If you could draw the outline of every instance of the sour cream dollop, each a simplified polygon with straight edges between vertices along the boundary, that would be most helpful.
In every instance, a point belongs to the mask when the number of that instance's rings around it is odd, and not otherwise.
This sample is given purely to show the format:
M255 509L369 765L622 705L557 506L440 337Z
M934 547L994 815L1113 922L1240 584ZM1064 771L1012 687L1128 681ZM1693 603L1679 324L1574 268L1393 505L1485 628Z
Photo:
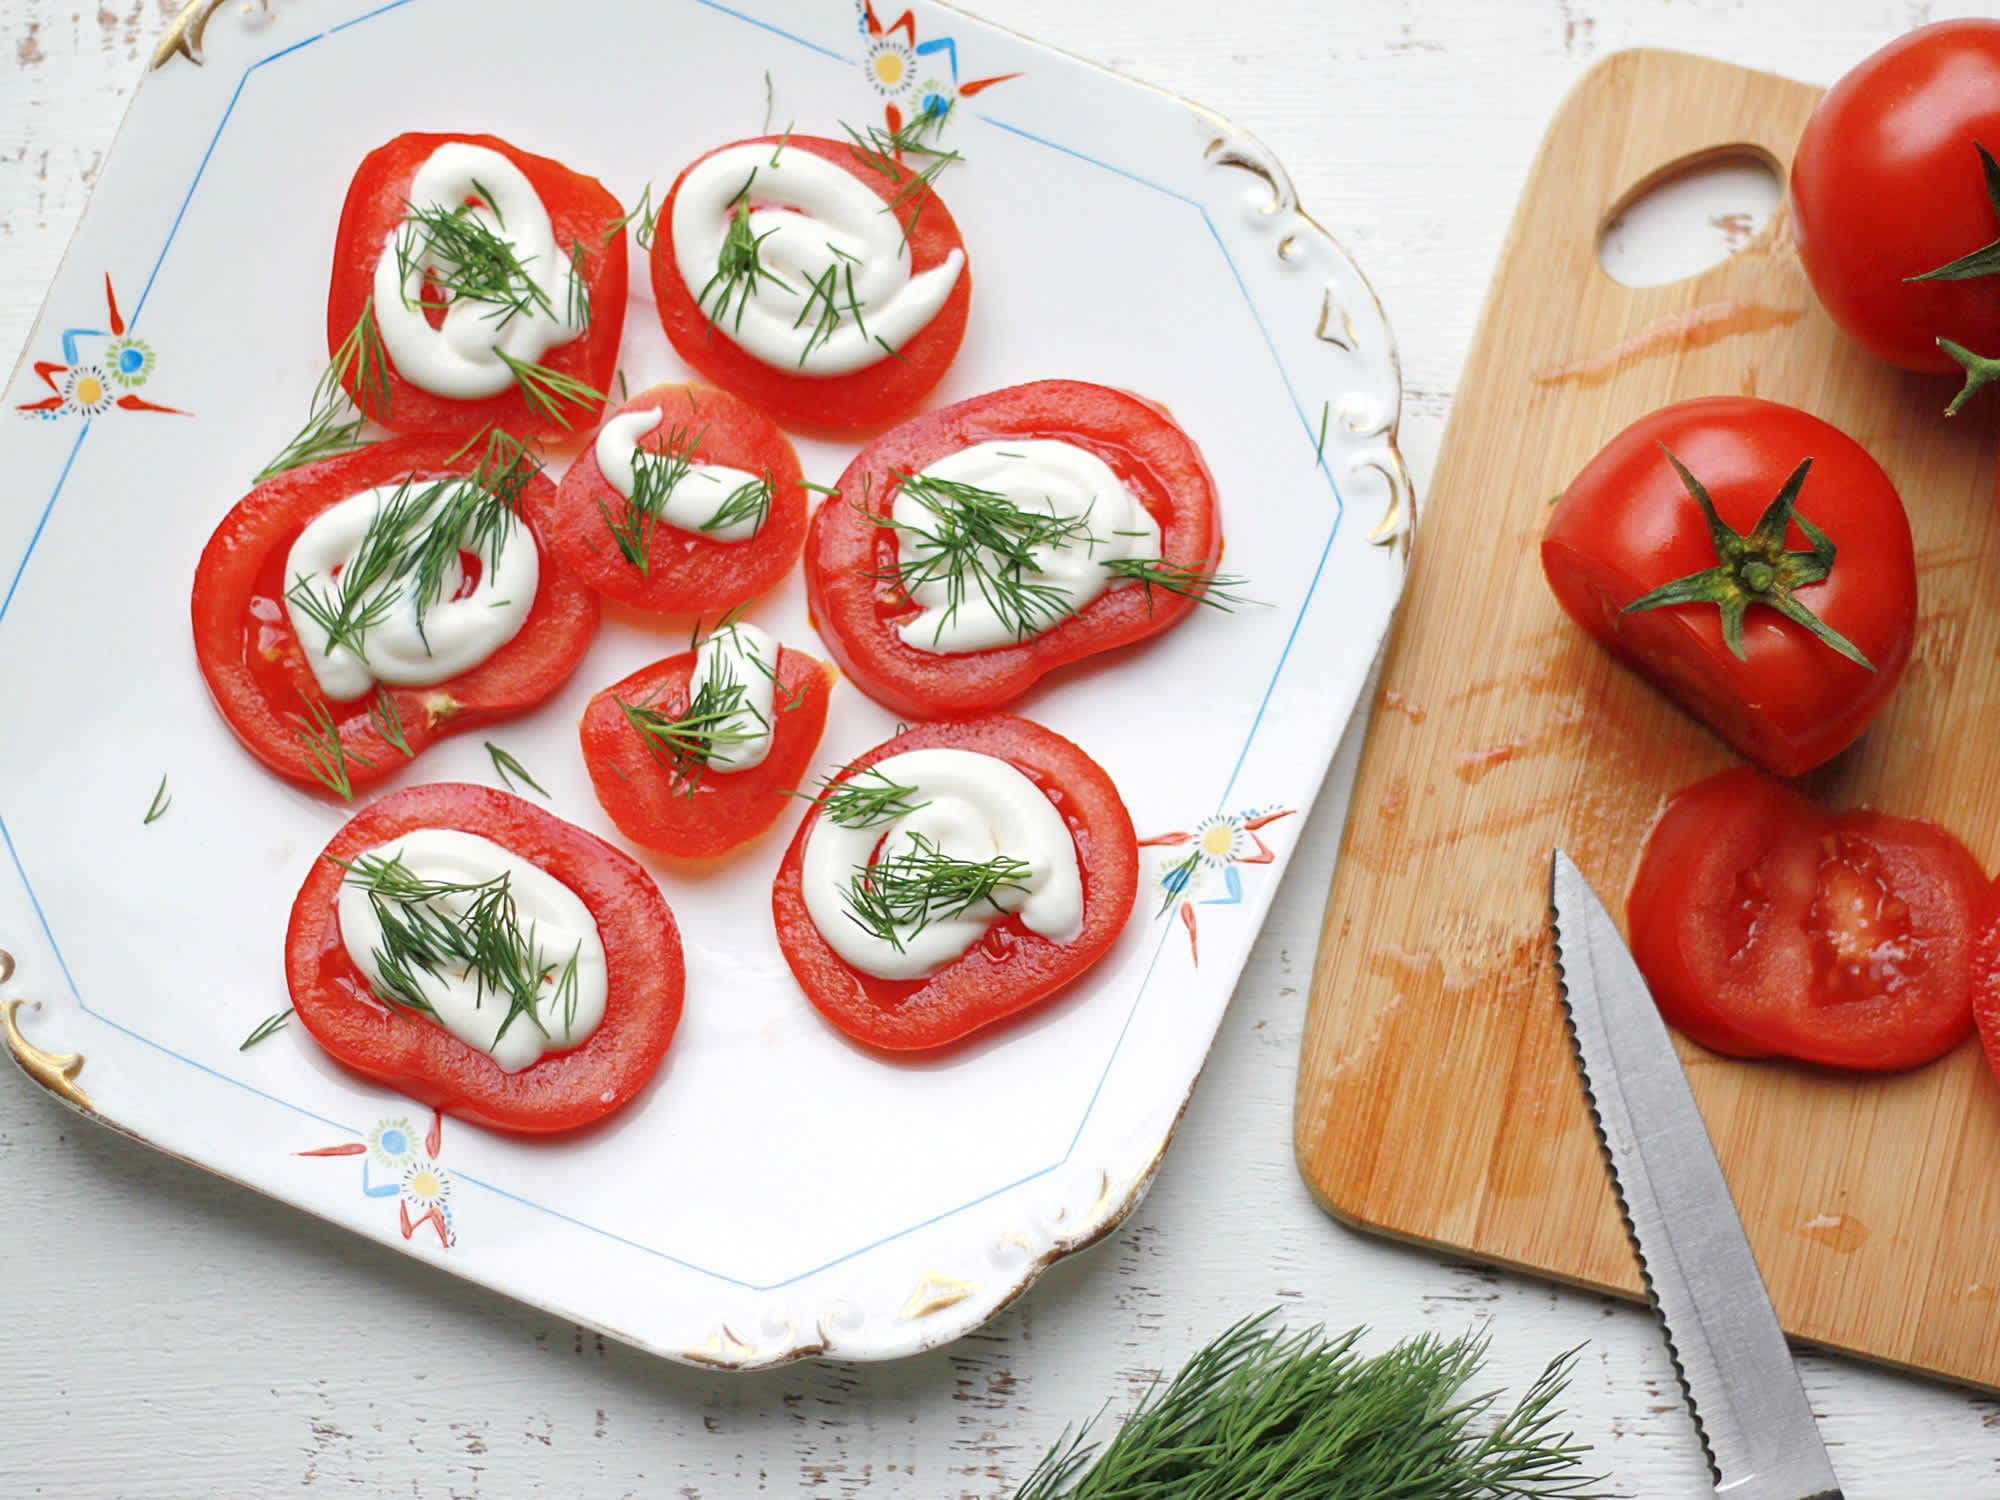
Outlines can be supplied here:
M964 269L965 255L955 247L941 263L914 275L900 219L870 187L835 163L804 149L745 144L721 149L690 168L677 188L671 222L676 263L682 282L719 332L766 364L809 377L849 374L889 358L938 314ZM748 225L764 273L744 283L750 289L739 310L737 291L722 305L717 273L737 203L747 195Z
M501 355L521 363L540 363L549 350L582 334L582 299L574 292L575 268L557 244L548 211L528 179L509 158L491 148L451 141L436 148L414 175L408 194L409 211L457 210L506 244L525 279L540 295L519 290L519 303L505 306L463 295L450 301L439 327L432 327L423 306L426 280L435 274L450 275L453 270L415 220L407 216L386 241L374 273L373 312L385 348L400 376L433 394L456 400L475 400L498 394L514 386L517 377Z
M925 748L887 757L862 774L911 789L903 801L912 809L888 822L862 828L844 827L823 814L814 823L802 856L803 898L814 927L841 958L856 970L886 979L919 979L968 951L1002 917L1015 913L1031 931L1064 943L1081 932L1083 915L1082 879L1075 844L1059 812L1039 788L1010 762L978 752L948 748ZM1003 854L1027 864L1017 881L995 891L991 902L898 934L894 943L855 920L849 895L865 866L919 849L919 839L951 860L983 863Z
M713 540L729 542L748 540L756 535L769 515L769 507L713 524L724 504L745 487L764 485L762 476L729 466L691 460L673 484L657 516L663 524ZM639 461L660 462L662 458L639 444L660 426L663 414L657 407L626 412L604 423L593 446L596 464L606 481L623 499L631 500L638 487L637 468Z
M504 877L513 917L530 950L534 967L551 969L533 1009L507 1020L511 1007L508 997L481 986L478 976L448 968L436 976L420 971L416 980L437 1021L468 1045L489 1054L505 1072L517 1073L550 1052L565 1051L585 1041L602 1021L608 996L606 959L599 929L586 904L567 885L492 840L459 830L424 828L372 848L352 861L362 871L375 861L395 860L420 881L459 886L481 886ZM388 993L376 954L385 947L384 928L368 890L350 873L339 889L336 912L342 943L354 964L381 992ZM461 921L477 896L469 892L440 895L426 903L441 921ZM574 989L556 982L574 961Z

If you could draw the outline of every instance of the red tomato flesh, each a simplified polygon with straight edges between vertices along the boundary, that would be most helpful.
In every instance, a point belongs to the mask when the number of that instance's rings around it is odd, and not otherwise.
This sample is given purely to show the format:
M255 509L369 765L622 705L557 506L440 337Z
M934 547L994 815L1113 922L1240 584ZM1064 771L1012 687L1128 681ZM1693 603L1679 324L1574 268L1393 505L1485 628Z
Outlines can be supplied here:
M913 981L884 980L851 968L821 936L805 906L802 885L803 850L821 811L814 803L787 851L773 890L773 913L780 946L805 995L835 1027L856 1041L888 1051L914 1051L944 1046L1039 1003L1079 977L1107 952L1129 918L1137 890L1138 854L1133 824L1111 778L1077 745L1041 726L1011 715L919 725L874 748L841 770L842 780L892 755L922 748L957 748L991 755L1015 766L1044 792L1061 813L1075 843L1083 883L1084 911L1081 933L1065 944L1029 930L1016 915L995 921L977 944L927 977Z
M593 696L579 724L584 757L597 799L623 834L640 844L676 858L709 858L729 852L769 828L780 816L808 769L824 728L831 689L827 670L811 655L780 647L776 667L773 743L765 760L755 767L727 772L705 769L686 775L649 744L630 723L618 702L655 707L666 713L684 712L698 653L690 651L650 665Z
M472 472L479 465L479 448L450 437L408 437L384 441L275 476L252 491L224 517L205 548L196 572L191 607L196 656L216 705L246 750L290 781L324 789L303 732L302 717L321 705L333 719L355 791L396 775L406 761L371 713L374 695L327 704L290 624L285 602L287 557L304 527L323 510L369 488ZM534 606L517 635L479 666L441 684L387 689L412 757L443 736L521 712L553 694L573 673L598 626L598 600L536 533L535 517L548 511L555 488L539 474L522 491L521 508L540 553L540 580Z
M293 905L286 941L287 979L300 1022L340 1064L443 1111L497 1130L533 1134L569 1131L592 1123L626 1104L656 1071L676 1028L682 1007L685 972L676 920L651 877L633 860L596 837L510 794L474 785L435 782L390 794L351 818L315 862ZM511 1074L437 1023L378 1000L341 940L336 904L345 860L420 829L454 829L487 838L559 879L583 901L598 926L607 961L608 998L602 1022L582 1043Z
M654 613L723 613L775 586L790 571L806 530L806 501L799 462L790 442L761 412L728 392L697 385L663 384L632 397L611 413L606 422L634 411L659 409L661 424L641 442L654 452L665 451L675 433L683 435L675 453L770 478L773 496L764 523L753 538L727 542L660 522L651 529L644 572L621 551L610 521L628 521L631 508L603 476L591 444L580 453L560 483L545 531L553 547L590 586L608 598Z
M874 364L844 375L817 376L768 364L731 340L700 305L682 277L676 259L672 226L678 193L690 170L717 152L747 143L813 154L843 168L889 205L915 174L900 164L887 173L868 163L852 143L791 134L734 142L705 154L680 172L660 211L651 258L652 280L661 323L676 352L704 378L742 397L788 426L838 433L878 429L915 407L942 379L963 341L971 292L970 257L936 316L904 344ZM912 275L937 267L964 244L955 222L937 192L923 186L896 211L906 233Z
M813 620L837 662L869 696L899 714L925 719L982 712L1010 702L1056 668L1164 632L1195 610L1196 599L1140 584L1106 589L1075 614L1020 644L970 652L930 653L906 642L896 628L918 611L890 577L898 556L898 532L871 519L889 516L901 478L960 450L991 440L1056 439L1085 449L1106 462L1160 525L1162 557L1188 570L1211 574L1220 562L1223 544L1213 480L1195 443L1159 407L1128 393L1084 382L1051 379L1003 389L917 417L875 440L857 455L814 515L805 550L808 598Z
M1977 862L1952 835L1931 823L1861 809L1833 816L1790 787L1745 767L1697 782L1674 797L1650 834L1627 906L1631 949L1666 1020L1707 1048L1743 1057L1782 1056L1842 1069L1889 1071L1924 1065L1958 1044L1971 1031L1974 919L1989 886Z
M591 319L580 336L549 349L537 363L603 394L614 378L627 301L628 254L619 201L596 180L489 135L406 133L369 153L357 169L344 203L336 239L327 310L328 352L335 355L354 329L373 293L376 267L407 213L409 190L417 172L436 148L455 141L488 148L508 158L526 177L548 211L558 249L567 257L578 250ZM373 388L351 369L344 382L349 395L370 418L393 431L415 433L468 432L492 427L551 443L574 438L593 423L604 401L558 402L553 416L526 400L518 386L477 401L435 395L398 374L384 350L389 367L387 404L380 403ZM441 310L428 313L434 325L442 320Z
M2000 239L2000 218L1988 197L1976 143L2000 153L2000 20L1959 18L1916 29L1888 44L1839 80L1818 105L1799 142L1790 178L1793 226L1802 260L1821 304L1847 334L1883 360L1914 370L1951 370L1956 365L1935 341L1944 336L1987 356L2000 355L2000 278L1988 275L1965 280L1911 281Z
M1621 432L1577 475L1551 514L1540 550L1544 571L1558 602L1581 627L1754 762L1782 776L1802 775L1851 744L1885 703L1905 668L1916 631L1916 567L1909 522L1892 482L1866 451L1836 428L1802 411L1753 398L1717 397L1684 402L1655 411ZM1813 460L1795 508L1836 544L1830 575L1795 591L1795 600L1862 651L1874 670L1848 659L1773 608L1752 604L1744 621L1742 659L1728 649L1717 605L1693 602L1626 614L1623 609L1656 587L1715 566L1718 554L1705 521L1662 448L1675 455L1707 490L1723 521L1747 534L1802 460ZM1805 550L1809 540L1795 520L1786 547Z

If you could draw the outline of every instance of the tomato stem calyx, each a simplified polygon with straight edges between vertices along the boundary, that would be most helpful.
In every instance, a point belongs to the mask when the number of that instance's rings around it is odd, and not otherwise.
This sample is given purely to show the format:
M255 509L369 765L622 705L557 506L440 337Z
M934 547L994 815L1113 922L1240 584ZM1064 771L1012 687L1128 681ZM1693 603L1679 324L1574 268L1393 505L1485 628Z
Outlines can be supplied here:
M1794 590L1827 579L1837 556L1834 542L1796 509L1797 498L1812 464L1810 457L1800 462L1749 533L1739 533L1721 519L1705 487L1664 444L1661 449L1706 519L1717 561L1715 566L1663 584L1623 607L1622 615L1675 605L1709 603L1719 607L1724 643L1739 660L1747 658L1742 639L1744 617L1752 604L1767 606L1801 627L1836 652L1872 672L1876 668L1860 650L1793 597ZM1810 550L1786 550L1784 540L1795 522L1810 542Z

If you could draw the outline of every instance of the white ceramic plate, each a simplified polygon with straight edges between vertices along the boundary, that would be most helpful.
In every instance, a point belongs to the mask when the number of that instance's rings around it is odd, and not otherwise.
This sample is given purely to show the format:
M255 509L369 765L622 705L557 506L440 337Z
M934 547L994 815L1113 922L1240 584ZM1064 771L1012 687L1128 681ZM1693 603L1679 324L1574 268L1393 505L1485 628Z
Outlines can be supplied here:
M268 13L196 0L139 92L7 396L0 452L0 938L13 955L6 1031L22 1068L104 1124L500 1291L680 1360L748 1369L818 1352L862 1358L901 1356L963 1334L1015 1297L1053 1260L1102 1236L1131 1210L1158 1164L1396 601L1410 501L1395 448L1397 365L1379 309L1353 265L1298 209L1285 176L1256 143L1206 112L941 8L872 18L849 0L625 0L570 26L529 0L278 1ZM1166 401L1207 453L1223 500L1228 562L1264 606L1194 618L1163 638L1047 684L1016 707L1080 742L1114 775L1150 848L1139 907L1121 941L1084 981L1029 1016L940 1059L892 1063L847 1046L792 986L770 930L768 884L797 813L713 876L660 875L688 942L687 1014L657 1081L605 1128L573 1142L523 1143L444 1120L339 1071L296 1027L245 1053L238 1043L285 1000L281 947L288 902L344 810L261 773L208 704L187 639L187 589L198 550L249 475L297 427L321 364L328 250L348 176L364 152L403 129L489 130L597 176L628 201L709 147L765 129L770 125L829 135L935 92L957 99L947 139L966 156L941 183L977 268L970 330L938 403L1035 377L1077 376ZM492 733L549 789L555 811L616 840L588 790L573 726L591 691L680 646L683 632L610 620L572 685L539 712ZM622 362L632 388L685 375L659 331L640 273ZM828 767L892 733L892 717L843 684L821 748ZM435 748L400 780L494 779L478 734ZM798 577L755 612L782 639L813 649ZM808 477L831 482L853 450L802 442ZM141 824L163 774L172 807Z

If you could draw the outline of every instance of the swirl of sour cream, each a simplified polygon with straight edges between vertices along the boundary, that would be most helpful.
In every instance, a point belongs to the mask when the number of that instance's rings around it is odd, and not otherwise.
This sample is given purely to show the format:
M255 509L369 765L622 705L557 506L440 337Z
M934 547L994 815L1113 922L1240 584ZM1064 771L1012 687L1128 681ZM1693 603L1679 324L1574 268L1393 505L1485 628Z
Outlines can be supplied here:
M474 400L496 395L515 385L516 374L506 360L535 365L552 348L576 338L584 328L572 320L583 300L573 292L575 268L557 245L549 213L527 177L508 157L487 147L451 141L433 151L414 176L407 195L410 213L431 209L458 210L510 246L516 263L541 294L522 307L503 307L471 297L453 298L434 328L424 308L425 284L432 273L451 270L408 215L389 236L375 267L372 307L381 340L399 375L422 389L449 399Z
M964 269L965 255L956 247L936 266L914 274L900 219L868 185L834 162L803 149L746 144L722 149L689 168L677 189L670 223L677 269L688 292L721 333L767 365L809 376L846 375L889 358L938 314ZM716 278L738 200L745 200L762 274L747 280L747 298L733 292L724 307Z
M1015 913L1030 930L1059 942L1073 941L1083 927L1083 887L1075 843L1059 811L1035 783L1009 762L983 753L953 748L925 748L888 756L860 774L911 789L903 801L912 809L889 822L849 828L822 814L814 823L802 855L802 893L808 913L820 935L850 967L887 980L919 979L960 956L981 939L993 922ZM898 933L894 943L855 920L848 894L866 866L919 847L919 840L954 861L985 862L1003 854L1028 865L1017 881L995 891L990 903Z

